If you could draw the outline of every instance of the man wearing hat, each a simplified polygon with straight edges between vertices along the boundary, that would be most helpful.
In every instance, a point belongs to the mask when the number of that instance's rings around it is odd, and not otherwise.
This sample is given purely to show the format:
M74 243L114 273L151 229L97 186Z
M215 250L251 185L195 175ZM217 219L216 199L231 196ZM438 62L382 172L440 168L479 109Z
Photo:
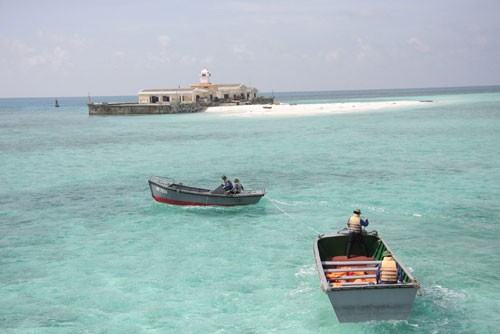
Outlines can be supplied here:
M377 270L376 276L376 280L378 284L392 284L397 283L398 280L402 282L402 271L400 267L393 258L390 252L387 249L382 255L383 259L380 265Z
M363 239L362 234L362 226L368 226L369 222L367 218L360 218L361 210L357 209L353 211L353 214L348 221L347 224L349 232L349 238L347 246L346 255L349 259L353 243L357 243L364 247L365 254L367 257L370 255L367 247Z

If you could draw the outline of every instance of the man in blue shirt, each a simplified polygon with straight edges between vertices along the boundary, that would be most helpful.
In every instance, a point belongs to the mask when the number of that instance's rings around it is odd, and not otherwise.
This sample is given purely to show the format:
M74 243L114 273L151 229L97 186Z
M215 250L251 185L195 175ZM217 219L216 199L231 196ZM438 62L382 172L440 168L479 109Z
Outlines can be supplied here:
M349 258L353 244L357 243L364 247L366 257L370 256L369 255L368 249L363 239L362 234L362 226L368 226L369 222L367 218L360 218L361 210L357 209L353 211L353 214L348 221L347 224L349 232L349 238L347 246L346 253L347 258Z
M233 189L233 185L229 179L224 175L223 174L222 179L224 183L223 185L224 185L223 189L226 191L229 191Z

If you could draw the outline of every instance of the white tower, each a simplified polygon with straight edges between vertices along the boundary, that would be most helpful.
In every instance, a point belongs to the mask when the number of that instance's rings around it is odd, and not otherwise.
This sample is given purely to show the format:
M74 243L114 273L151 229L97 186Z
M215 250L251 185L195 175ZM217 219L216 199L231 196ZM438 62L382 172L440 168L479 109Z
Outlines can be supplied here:
M210 80L211 74L205 67L201 72L200 75L200 84L211 84Z

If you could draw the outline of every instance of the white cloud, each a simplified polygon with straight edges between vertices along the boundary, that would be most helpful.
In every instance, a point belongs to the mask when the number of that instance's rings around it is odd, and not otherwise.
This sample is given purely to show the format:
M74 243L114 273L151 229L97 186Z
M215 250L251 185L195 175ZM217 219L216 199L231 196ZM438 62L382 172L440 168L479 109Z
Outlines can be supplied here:
M332 62L337 60L338 58L338 52L336 51L328 51L325 55L324 57L326 61L328 61Z
M181 56L179 62L182 64L195 64L197 61L196 57L189 55L183 55L185 56Z
M51 52L45 51L38 51L34 50L31 54L25 56L24 58L25 64L31 67L36 67L46 65L48 64L60 67L70 67L73 65L68 61L68 57L69 53L68 50L61 48L63 47L56 46Z
M50 34L42 32L35 33L37 40L28 43L24 41L4 38L0 39L0 48L3 49L2 53L4 57L3 64L18 64L15 67L17 71L27 71L33 69L34 67L55 66L62 72L73 66L73 63L70 61L71 49L73 45L77 45L82 43L72 43L62 35L58 34ZM72 41L80 41L83 39L77 38Z
M1 41L2 47L3 48L4 48L18 56L24 56L32 54L35 50L21 41L17 40L4 39Z
M87 39L77 34L73 34L69 39L69 43L73 46L79 48L80 48L86 45L87 43Z
M160 63L160 64L172 62L172 58L171 56L168 52L164 51L158 53L154 54L148 54L147 57L148 60L147 67L154 68L155 66L153 65Z
M372 49L370 44L362 39L360 38L358 38L358 43L360 50L357 54L356 56L357 60L363 61L362 60L366 59L371 50Z
M116 60L120 60L125 59L126 54L124 52L120 51L114 51L112 54L112 58Z
M53 54L53 62L58 64L64 62L68 55L68 51L58 46L54 49Z
M47 58L41 55L32 55L24 58L26 64L31 67L34 67L46 64L47 62Z
M202 59L203 64L212 64L216 61L215 60L213 56L208 56Z
M430 51L430 47L426 44L420 40L415 37L412 37L406 42L416 50L422 53L426 53Z
M165 48L166 48L170 46L170 37L166 35L160 35L162 36L158 36L157 40L162 47Z
M87 39L83 37L78 34L74 34L69 36L62 34L55 33L43 31L38 31L36 34L39 40L45 43L52 44L71 46L77 48L81 48L87 43Z
M233 53L237 56L241 58L253 59L255 58L255 54L251 51L248 48L245 44L241 44L237 45L233 45L232 50Z
M37 31L36 35L39 39L44 41L48 43L59 44L64 43L65 41L65 39L62 34L58 34L49 32L41 31Z

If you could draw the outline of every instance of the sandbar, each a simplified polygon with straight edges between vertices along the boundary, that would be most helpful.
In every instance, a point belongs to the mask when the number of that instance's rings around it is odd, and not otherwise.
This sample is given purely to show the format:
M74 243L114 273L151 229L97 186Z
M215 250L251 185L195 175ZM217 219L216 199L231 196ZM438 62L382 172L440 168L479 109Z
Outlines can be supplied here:
M367 112L371 111L393 109L405 107L414 107L428 104L432 101L379 101L377 102L352 102L334 103L312 104L294 104L280 103L269 105L247 105L217 106L207 108L206 112L213 113L219 113L225 116L299 116L329 114L340 114L356 112Z

